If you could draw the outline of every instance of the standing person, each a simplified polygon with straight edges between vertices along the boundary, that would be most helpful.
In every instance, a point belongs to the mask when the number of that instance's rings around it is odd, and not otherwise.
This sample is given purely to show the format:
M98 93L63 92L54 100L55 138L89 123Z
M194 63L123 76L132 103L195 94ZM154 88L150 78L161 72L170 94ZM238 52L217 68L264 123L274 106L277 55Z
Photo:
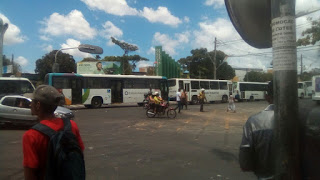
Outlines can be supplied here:
M234 112L235 114L236 110L235 107L235 102L234 104L235 100L235 99L231 94L229 97L228 103L229 101L227 111L228 113L229 110Z
M176 99L178 106L178 110L179 108L178 113L180 113L181 107L181 91L180 93L181 89L179 88L177 93L176 94Z
M60 101L61 95L54 87L46 85L41 85L36 88L33 94L31 106L31 111L32 115L37 115L40 122L32 128L39 127L52 131L40 131L35 129L31 129L25 132L23 136L23 161L25 180L48 179L61 179L61 177L56 177L57 171L53 172L53 168L49 162L54 162L50 160L59 157L49 156L53 153L47 153L54 149L52 145L52 135L50 139L48 136L51 132L57 134L64 129L70 129L69 133L73 141L72 145L77 144L72 148L76 148L79 150L77 154L82 154L80 161L77 161L78 166L74 168L80 167L82 173L78 175L76 179L85 179L85 171L83 158L83 154L84 146L80 135L79 130L75 122L71 120L68 120L55 117L54 112L58 105ZM64 176L68 172L72 174L71 170L67 172L67 164L61 172ZM68 160L68 163L75 164ZM67 139L62 137L61 139ZM68 140L68 145L70 142Z
M93 73L96 74L105 74L102 67L102 63L101 62L97 62L96 65L97 69L96 70L95 69Z
M185 89L184 88L181 94L181 109L183 109L184 104L187 110L188 99L187 94Z
M205 93L205 89L202 88L198 96L199 101L200 105L200 112L204 112L203 109L204 99L207 103L207 101Z

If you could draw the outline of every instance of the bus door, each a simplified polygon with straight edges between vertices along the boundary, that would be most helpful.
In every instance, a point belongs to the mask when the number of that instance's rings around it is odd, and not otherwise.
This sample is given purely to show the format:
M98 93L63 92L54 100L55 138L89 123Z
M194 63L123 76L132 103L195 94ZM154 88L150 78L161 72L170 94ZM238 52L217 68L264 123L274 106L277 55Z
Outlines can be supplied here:
M76 77L77 78L72 78L71 81L71 90L72 92L71 91L72 97L72 104L82 104L82 92L81 79Z
M123 80L119 80L121 79L117 80L111 80L111 103L123 103Z
M190 88L191 90L190 86L190 82L185 82L184 84L184 88L186 92L188 98L187 101L190 101L191 99L190 93L191 95Z

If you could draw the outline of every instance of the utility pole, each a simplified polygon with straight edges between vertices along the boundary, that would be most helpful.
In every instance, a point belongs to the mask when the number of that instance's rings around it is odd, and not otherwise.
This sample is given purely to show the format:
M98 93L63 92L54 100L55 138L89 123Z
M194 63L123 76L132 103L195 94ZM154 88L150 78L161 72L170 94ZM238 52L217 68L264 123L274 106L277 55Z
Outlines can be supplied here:
M271 19L272 35L273 57L274 80L273 84L274 88L274 102L275 106L274 111L274 118L275 118L273 135L275 162L275 179L285 179L296 180L301 179L300 146L299 135L300 137L300 125L298 117L297 77L297 59L295 17L295 0L271 0Z
M214 47L214 58L213 63L214 75L214 79L216 79L216 70L217 72L216 63L216 51L217 39L215 36Z
M0 19L0 77L2 77L3 71L3 43L4 35L8 27L8 24L7 23L3 23L3 21L1 17Z
M303 72L303 66L302 53L301 56L301 71L299 72L301 72L300 76L302 76Z

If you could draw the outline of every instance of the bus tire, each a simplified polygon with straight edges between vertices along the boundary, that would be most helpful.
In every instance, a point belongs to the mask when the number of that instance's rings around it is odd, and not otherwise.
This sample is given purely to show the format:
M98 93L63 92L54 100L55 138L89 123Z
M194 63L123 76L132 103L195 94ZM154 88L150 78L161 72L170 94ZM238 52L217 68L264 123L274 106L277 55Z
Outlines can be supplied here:
M228 98L225 94L222 98L222 103L226 103L228 100Z
M191 103L194 104L198 104L198 97L197 96L193 96L192 99Z
M252 96L250 96L250 100L251 102L254 101L254 97Z
M301 94L300 98L303 99L304 99L304 93L301 93Z
M92 109L93 108L100 108L102 105L102 98L100 97L94 97L91 102Z

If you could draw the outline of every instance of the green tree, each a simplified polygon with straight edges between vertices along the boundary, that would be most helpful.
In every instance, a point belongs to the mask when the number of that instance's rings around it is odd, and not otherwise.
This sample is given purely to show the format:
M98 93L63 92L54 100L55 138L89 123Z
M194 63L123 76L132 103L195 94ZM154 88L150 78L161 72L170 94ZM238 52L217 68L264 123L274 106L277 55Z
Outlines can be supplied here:
M58 50L54 50L52 51L36 61L36 67L35 72L38 73L41 80L44 80L45 75L48 73L52 72L52 67L55 60L55 55L57 51ZM67 73L76 72L76 64L74 59L73 56L70 55L62 52L59 52L57 56L57 62L59 65L59 72Z
M14 72L10 73L16 76L20 76L19 75L21 72L21 67L18 63L10 61L10 59L8 59L4 54L3 57L3 66L13 65L12 67L12 71Z
M190 78L194 78L213 79L214 77L213 71L214 69L213 61L214 55L214 51L209 52L208 53L206 48L203 48L199 49L190 50L192 55L185 58L181 58L181 59L177 61L184 67L184 70L188 70L190 74ZM217 51L216 56L217 75L217 79L232 79L235 75L235 73L232 67L226 63L221 64L226 56L226 54L225 53L221 51Z
M264 82L271 81L273 77L273 74L269 73L259 72L253 71L249 71L251 72L247 72L244 78L244 81L255 82Z
M149 59L142 57L138 55L131 55L129 56L107 56L102 59L102 61L115 61L123 63L124 67L124 74L131 74L134 70L136 67L136 63L140 61L148 61Z
M297 40L297 45L300 46L304 46L312 44L313 45L319 41L320 41L320 18L317 20L312 20L312 18L308 18L308 22L309 20L312 24L312 27L307 29L306 30L302 32L302 36L304 36L304 37Z

